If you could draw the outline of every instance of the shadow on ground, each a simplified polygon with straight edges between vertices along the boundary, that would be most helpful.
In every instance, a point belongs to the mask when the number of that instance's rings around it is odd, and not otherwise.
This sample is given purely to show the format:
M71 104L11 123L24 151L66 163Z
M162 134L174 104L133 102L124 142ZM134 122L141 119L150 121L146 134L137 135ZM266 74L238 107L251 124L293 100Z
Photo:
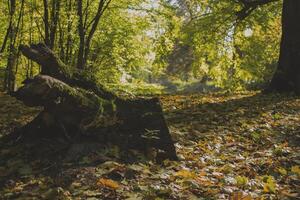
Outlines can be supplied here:
M148 199L153 199L157 196L167 199L187 199L192 195L214 199L229 198L223 188L232 187L232 191L246 190L251 191L246 185L240 186L233 186L225 181L227 177L231 178L235 176L247 176L249 182L257 181L256 177L277 173L276 169L280 166L288 169L295 165L300 155L296 154L299 149L300 137L300 99L292 95L285 95L253 93L232 94L219 94L193 95L170 95L162 97L166 117L173 136L177 142L177 150L182 160L168 168L149 162L154 158L150 152L148 156L134 150L122 151L117 146L97 144L88 140L89 144L79 143L71 146L63 140L44 139L22 143L18 142L18 137L8 143L3 136L0 141L0 195L4 195L6 199L28 198L51 199L51 195L74 198L125 199L133 193L141 195ZM1 127L6 127L2 132L8 130L12 120L22 121L22 116L27 115L27 120L38 111L27 110L17 102L13 102L3 117ZM179 185L186 182L174 182L174 175L182 168L187 169L196 174L201 168L205 173L207 177L206 182L200 182L197 177L195 184L200 184L198 189ZM295 180L286 178L279 181L284 182L284 187L293 191ZM153 184L162 188L169 187L168 192L154 189L144 191L145 187ZM104 187L99 187L99 179L116 181L110 183ZM1 95L1 104L5 105L5 101L11 102L10 97ZM263 195L262 188L257 186L260 192L253 192L258 195ZM235 169L230 171L226 168L234 164ZM25 109L21 112L12 109L15 107ZM213 174L217 172L223 174L217 178ZM118 192L119 186L123 189ZM25 122L21 122L17 127Z
M269 94L255 93L248 93L244 94L234 95L219 94L201 95L179 96L167 96L162 99L169 99L165 103L166 117L170 126L174 126L177 128L183 128L189 130L197 130L198 134L217 134L221 130L235 131L235 128L253 124L259 124L263 125L277 121L286 116L298 114L300 110L299 97L292 95ZM278 126L271 127L273 131L280 132L280 127L278 123ZM188 138L190 139L197 138L197 134ZM297 133L297 128L293 127L292 130ZM171 101L171 105L167 103Z

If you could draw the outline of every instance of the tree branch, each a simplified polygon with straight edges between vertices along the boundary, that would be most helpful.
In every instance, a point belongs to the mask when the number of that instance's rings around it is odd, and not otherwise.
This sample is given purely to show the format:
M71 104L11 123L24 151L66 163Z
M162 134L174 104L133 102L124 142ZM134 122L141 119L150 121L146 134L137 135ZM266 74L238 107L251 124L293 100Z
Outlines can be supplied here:
M248 17L257 7L262 6L273 2L277 2L280 0L236 0L243 5L243 8L239 11L236 13L237 19L237 20L241 21Z

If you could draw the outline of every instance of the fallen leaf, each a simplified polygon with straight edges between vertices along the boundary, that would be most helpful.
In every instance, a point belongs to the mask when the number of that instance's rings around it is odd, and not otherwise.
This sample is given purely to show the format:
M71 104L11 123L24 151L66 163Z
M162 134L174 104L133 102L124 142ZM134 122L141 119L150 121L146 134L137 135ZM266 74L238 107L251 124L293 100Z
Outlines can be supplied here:
M280 174L286 176L287 174L287 170L283 169L285 168L279 167L277 170Z
M185 178L195 178L196 177L195 173L191 172L188 170L181 170L177 172L176 171L175 176Z
M281 194L288 197L293 198L297 198L299 194L300 193L291 193L287 191L282 191Z
M252 200L252 197L250 195L246 195L246 196L241 192L235 192L231 194L229 198L229 200Z
M110 179L100 178L97 183L98 186L104 186L115 190L119 188L120 187L118 182L114 181Z
M297 164L297 166L292 166L291 171L299 176L300 176L300 168Z
M276 184L274 178L271 176L267 176L264 178L264 182L265 182L263 187L263 191L266 193L275 193L276 191Z
M244 176L238 176L234 179L236 180L236 184L239 186L243 186L247 185L248 181L248 178Z

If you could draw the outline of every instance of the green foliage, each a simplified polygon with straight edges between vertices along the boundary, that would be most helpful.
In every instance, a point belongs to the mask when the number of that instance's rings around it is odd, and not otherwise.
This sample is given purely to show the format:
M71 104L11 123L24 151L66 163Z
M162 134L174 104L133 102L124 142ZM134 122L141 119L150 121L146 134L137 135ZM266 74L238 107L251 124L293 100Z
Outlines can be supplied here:
M107 87L111 90L122 95L130 95L128 96L137 95L141 95L145 96L158 95L162 94L164 90L164 87L160 85L156 84L148 84L144 82L133 82L135 83L115 84L108 84Z
M241 9L241 5L228 1L208 1L186 0L184 4L186 7L185 13L189 13L181 30L181 41L193 48L194 60L190 69L191 75L196 78L200 78L206 75L212 78L217 86L224 87L230 89L240 89L244 88L248 85L266 83L271 77L276 65L278 59L281 28L280 16L281 16L280 8L281 6L280 2L273 4L265 5L263 9L257 9L243 21L237 21L235 13ZM189 73L188 70L183 73Z
M242 4L229 0L220 1L208 0L178 0L172 1L160 0L156 1L128 0L117 1L113 0L102 16L91 43L91 51L88 60L89 71L96 73L100 81L105 84L134 84L138 81L148 83L159 83L162 77L176 78L186 82L207 78L216 86L230 90L256 88L269 81L276 67L279 51L279 45L281 29L281 1L264 5L254 10L248 17L241 21L237 20L236 13L242 9ZM76 66L79 45L77 8L76 1L68 0L62 0L59 19L54 48L55 51L66 64ZM44 38L43 1L25 1L24 14L22 16L20 25L21 29L16 40L16 46L22 43L33 43L42 42ZM38 66L21 57L17 60L17 81L20 82L25 78L39 72ZM9 19L8 8L6 2L0 2L0 11L5 14L0 16L0 41L4 41ZM85 11L88 22L92 21L95 15L97 6L99 2L95 0L84 0L83 5L88 5ZM0 68L5 70L9 51L8 45L0 56ZM17 2L17 15L20 11L20 2ZM54 0L49 0L50 4Z
M123 77L125 82L127 77L135 78L139 78L144 75L141 73L151 66L151 61L149 58L151 51L151 42L152 42L145 32L149 27L150 23L147 17L137 15L135 11L117 8L113 8L106 13L105 20L99 25L103 28L97 32L93 46L93 53L91 61L94 68L96 67L100 78L107 83L117 83Z

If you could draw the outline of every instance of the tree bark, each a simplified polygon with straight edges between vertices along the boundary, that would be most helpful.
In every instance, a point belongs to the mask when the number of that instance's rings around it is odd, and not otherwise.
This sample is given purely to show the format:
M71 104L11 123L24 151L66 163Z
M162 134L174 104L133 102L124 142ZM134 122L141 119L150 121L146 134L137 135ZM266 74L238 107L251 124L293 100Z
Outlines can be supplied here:
M16 9L16 1L14 0L10 0L9 8L10 20L10 26L8 38L9 38L9 50L8 48L9 54L7 60L6 72L5 74L4 89L10 92L15 90L16 76L16 72L15 74L16 68L17 54L18 54L16 49L15 44L17 38L20 21L23 13L24 4L24 0L22 1L19 16L17 22L15 21Z
M44 13L44 17L43 17L45 33L44 36L44 41L47 46L51 49L54 49L55 44L55 40L57 29L60 13L60 1L58 0L52 0L51 5L50 7L49 4L48 0L43 0ZM49 10L50 8L51 13L50 15Z
M89 57L90 51L90 45L95 32L99 23L99 22L105 11L108 7L111 1L112 0L99 0L97 11L97 12L93 18L89 23L88 18L88 11L86 11L85 16L84 18L83 7L83 2L82 0L78 0L77 3L78 26L79 42L79 47L77 59L77 68L80 69L85 69ZM89 4L89 2L84 10L88 10Z
M50 33L49 29L50 31L49 18L48 2L48 0L43 0L44 12L44 19L43 17L44 25L44 31L45 29L44 37L44 41L46 45L50 47Z
M107 90L97 82L96 78L81 71L64 64L49 48L42 44L27 46L20 46L20 50L25 56L41 65L42 70L42 74L30 79L24 80L24 85L13 95L24 103L29 106L42 106L44 109L40 115L34 120L33 126L29 124L30 129L28 132L46 133L50 134L57 133L69 139L80 137L91 137L98 141L115 143L125 148L133 148L144 150L149 147L155 147L165 158L176 160L177 158L175 148L163 115L162 109L158 98L147 99L143 98L128 99L122 98Z
M267 91L288 92L294 92L300 95L300 25L299 21L300 17L300 1L296 0L284 0L283 6L282 21L282 37L280 51L280 55L277 69L275 73Z

